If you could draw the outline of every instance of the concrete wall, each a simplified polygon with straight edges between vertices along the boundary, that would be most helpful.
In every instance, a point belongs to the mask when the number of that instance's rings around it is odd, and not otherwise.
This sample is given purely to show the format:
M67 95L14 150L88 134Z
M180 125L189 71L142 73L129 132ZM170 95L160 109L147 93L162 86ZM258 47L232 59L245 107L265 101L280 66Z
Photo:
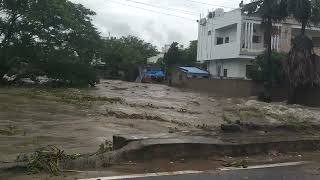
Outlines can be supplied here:
M264 88L263 83L258 83L253 81L245 80L231 80L209 79L205 79L189 78L184 75L181 81L176 76L172 78L172 85L178 87L186 88L201 92L217 95L228 97L244 97L257 96L264 92ZM297 92L297 103L308 106L316 107L320 107L320 88L312 88L308 89L299 89ZM288 88L284 87L275 87L272 91L272 97L273 101L286 101L288 97Z
M184 75L181 81L180 79L179 81L178 74L174 74L172 78L172 85L174 86L186 88L190 89L211 94L215 94L228 97L241 97L258 96L263 90L263 86L261 83L257 83L252 81L242 80L228 80L210 79L206 79L188 78Z
M223 59L234 58L238 56L239 56L239 50L238 45L239 45L237 37L237 24L233 24L231 25L223 28L217 29L215 31L215 38L214 42L213 49L211 49L211 53L212 53L211 59ZM217 39L218 37L223 38L223 44L221 44L217 45ZM225 43L225 40L228 36L229 38L229 43Z
M226 59L222 60L215 60L209 61L208 66L208 71L210 72L211 76L216 77L218 76L218 66L221 66L221 72L220 76L223 76L224 69L227 69L228 71L228 78L246 78L246 65L250 65L251 64L251 60L249 59Z
M301 104L309 106L320 107L320 88L310 88L308 89L299 89L297 92L297 101L300 105Z

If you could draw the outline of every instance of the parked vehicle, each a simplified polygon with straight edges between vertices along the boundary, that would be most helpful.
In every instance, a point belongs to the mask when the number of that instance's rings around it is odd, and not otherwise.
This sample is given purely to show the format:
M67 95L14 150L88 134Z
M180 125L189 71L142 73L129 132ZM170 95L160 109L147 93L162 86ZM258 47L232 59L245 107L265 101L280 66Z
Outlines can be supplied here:
M160 82L161 82L165 80L165 73L159 68L148 68L146 72L144 74L142 80L143 83Z

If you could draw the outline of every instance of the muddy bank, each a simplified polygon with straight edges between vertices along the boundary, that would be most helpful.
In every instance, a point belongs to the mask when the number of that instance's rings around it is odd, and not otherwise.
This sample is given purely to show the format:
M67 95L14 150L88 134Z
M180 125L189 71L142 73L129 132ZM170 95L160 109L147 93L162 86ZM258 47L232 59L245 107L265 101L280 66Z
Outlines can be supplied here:
M320 110L316 108L311 108L300 106L288 106L283 103L267 104L244 98L226 98L169 87L164 85L131 83L119 81L102 81L96 88L70 89L8 88L0 88L0 160L5 161L12 161L21 153L27 153L48 145L55 145L71 153L85 154L91 152L95 152L99 149L99 145L107 140L112 140L113 134L133 134L176 133L188 131L193 132L209 132L214 133L219 130L221 124L239 121L243 124L265 126L284 125L288 124L298 130L304 130L306 125L318 125L320 121Z

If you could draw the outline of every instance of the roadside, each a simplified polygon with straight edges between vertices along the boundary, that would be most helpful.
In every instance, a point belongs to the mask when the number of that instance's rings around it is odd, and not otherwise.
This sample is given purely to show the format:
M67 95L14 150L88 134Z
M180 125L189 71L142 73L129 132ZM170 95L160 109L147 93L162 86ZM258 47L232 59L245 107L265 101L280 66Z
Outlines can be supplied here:
M252 166L274 164L292 162L303 162L312 161L312 164L320 164L319 152L309 153L299 153L291 153L285 154L277 153L245 157L224 157L218 158L198 159L183 159L172 161L168 160L156 159L151 162L127 162L120 164L116 164L106 169L103 168L99 169L91 169L82 171L78 170L73 170L64 172L60 175L56 176L45 174L26 175L24 171L17 171L2 173L0 173L0 179L13 180L45 179L56 180L61 180L59 179L68 180L76 179L95 178L99 177L122 176L137 174L156 173L167 172L190 171L198 171L211 172L220 174L222 173L221 168L231 167L236 168L250 169ZM320 174L319 166L310 165L303 165L309 174ZM241 167L246 164L246 168Z

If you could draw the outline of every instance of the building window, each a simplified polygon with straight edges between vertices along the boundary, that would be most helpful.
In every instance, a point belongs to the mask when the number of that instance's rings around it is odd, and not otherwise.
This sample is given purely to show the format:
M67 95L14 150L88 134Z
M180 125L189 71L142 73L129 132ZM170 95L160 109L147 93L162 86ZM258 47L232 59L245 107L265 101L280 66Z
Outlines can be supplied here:
M262 38L263 37L259 36L254 35L252 41L254 43L261 43L262 42Z
M225 43L229 43L229 37L226 37L225 39Z
M319 48L320 46L320 37L312 37L312 39L314 46L315 47Z
M217 43L215 44L219 45L223 44L224 39L221 37L217 37Z
M209 32L208 30L208 32L209 37L212 33L211 29Z
M224 77L228 77L228 70L226 69L224 69Z

